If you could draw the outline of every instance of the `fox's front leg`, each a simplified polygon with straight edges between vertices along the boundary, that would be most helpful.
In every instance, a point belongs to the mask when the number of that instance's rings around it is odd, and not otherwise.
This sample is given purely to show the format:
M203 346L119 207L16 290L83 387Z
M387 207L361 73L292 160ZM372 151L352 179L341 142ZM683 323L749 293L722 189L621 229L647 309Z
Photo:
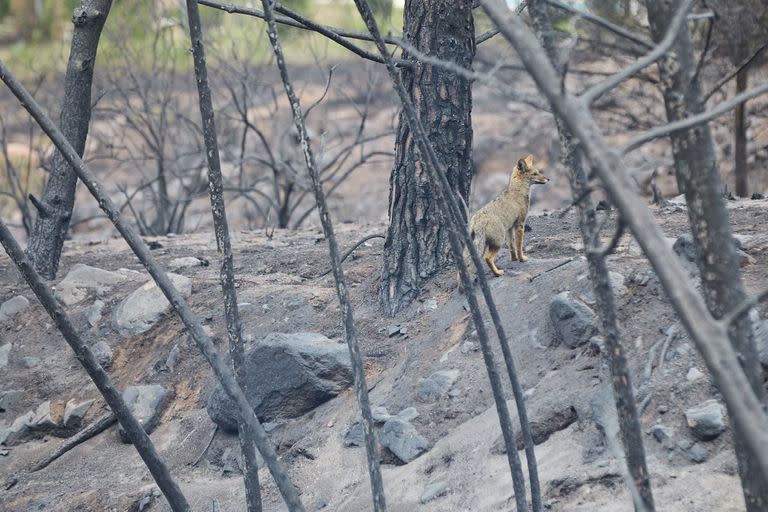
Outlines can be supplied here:
M517 261L516 238L516 229L514 225L507 231L507 236L509 247L510 253L510 257L512 261Z
M523 262L528 261L528 257L523 255L523 246L524 232L525 222L523 221L518 223L516 230L516 238L518 261Z

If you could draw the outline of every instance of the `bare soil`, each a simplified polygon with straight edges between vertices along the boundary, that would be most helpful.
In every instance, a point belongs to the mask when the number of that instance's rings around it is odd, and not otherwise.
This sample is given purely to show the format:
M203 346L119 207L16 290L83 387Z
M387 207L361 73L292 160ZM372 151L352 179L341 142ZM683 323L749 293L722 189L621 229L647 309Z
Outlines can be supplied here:
M414 405L420 414L412 423L433 445L428 452L407 465L384 464L383 472L389 507L392 511L513 510L514 502L506 457L493 449L500 431L480 351L461 351L464 341L477 342L463 298L455 289L455 272L450 268L432 280L412 307L392 319L383 315L376 300L382 241L372 239L345 262L373 405L385 405L391 414ZM491 284L510 341L532 421L551 424L555 413L573 407L577 420L536 447L545 502L550 511L632 511L618 463L595 426L591 403L602 387L598 355L587 347L572 349L556 344L547 306L554 295L568 289L589 296L589 284L574 212L532 216L526 242L530 262L513 264L505 253L498 264L508 272ZM116 355L109 373L119 387L142 383L162 383L173 395L152 438L195 510L244 511L242 481L238 473L223 472L222 456L227 448L237 450L237 438L220 432L204 453L205 443L214 427L204 410L203 386L211 373L178 319L170 314L145 334L124 338L111 327L112 308L138 285L135 281L115 288L100 298L107 303L100 323L90 329L83 315L96 296L70 308L69 313L88 340L105 339ZM319 229L277 230L271 238L259 231L233 234L244 333L257 340L268 333L311 331L344 341L332 277L316 278L327 269L326 244ZM168 510L163 498L152 495L155 486L131 446L121 444L114 426L35 473L28 470L62 441L50 436L9 447L0 460L0 510L137 510L139 500L151 495L148 511ZM667 360L659 364L659 342L677 320L660 285L631 237L626 234L608 265L626 278L626 292L617 299L622 336L638 393L653 392L641 419L644 430L660 422L673 430L673 441L691 437L682 411L719 394L707 377L691 382L685 377L691 367L708 372L685 333L670 342ZM370 509L370 495L363 448L344 448L343 437L357 413L352 389L303 416L274 424L270 435L310 511L325 503L327 510L356 511ZM85 418L86 425L105 412L105 405L51 322L4 256L0 256L0 302L22 293L33 305L0 327L0 344L13 343L9 364L0 377L0 389L23 389L25 394L0 416L4 425L45 400L98 399ZM701 444L711 455L705 463L693 464L682 449L667 450L650 435L644 437L654 491L659 510L702 511L743 511L743 507L729 429L716 440ZM227 348L215 242L211 232L153 239L155 256L162 264L182 255L204 258L212 264L180 271L194 281L190 304L210 328L223 354ZM77 262L109 270L142 268L121 239L67 243L60 276ZM734 232L743 235L766 235L768 201L728 202ZM415 400L419 380L441 369L459 369L458 394L428 405ZM688 229L685 207L671 206L652 210L670 242ZM742 269L746 287L753 292L764 286L768 258L763 245L749 253L756 260ZM338 224L341 247L348 247L367 234L385 231L384 224ZM266 469L261 470L265 511L285 510ZM448 483L448 493L425 504L419 501L425 485L440 480ZM174 343L182 350L173 374L162 367ZM615 211L598 213L606 222L604 238L611 237ZM41 363L28 370L21 362L24 356L40 357ZM653 352L651 389L642 378ZM406 327L406 335L387 336L390 325Z

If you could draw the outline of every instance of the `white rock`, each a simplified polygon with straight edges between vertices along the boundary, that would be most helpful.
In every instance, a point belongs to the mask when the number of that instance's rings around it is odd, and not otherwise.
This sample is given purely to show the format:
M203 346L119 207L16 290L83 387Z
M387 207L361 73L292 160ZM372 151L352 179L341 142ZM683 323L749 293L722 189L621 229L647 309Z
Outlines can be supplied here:
M129 279L128 273L113 272L82 264L76 264L70 270L61 282L57 285L55 295L57 299L67 306L71 306L87 298L90 292L103 293L107 291L116 285Z
M170 304L162 292L156 285L154 281L148 281L123 300L115 309L113 320L114 327L122 334L128 336L135 335L149 330L170 308ZM168 276L174 286L184 298L191 296L192 284L190 278L169 272Z

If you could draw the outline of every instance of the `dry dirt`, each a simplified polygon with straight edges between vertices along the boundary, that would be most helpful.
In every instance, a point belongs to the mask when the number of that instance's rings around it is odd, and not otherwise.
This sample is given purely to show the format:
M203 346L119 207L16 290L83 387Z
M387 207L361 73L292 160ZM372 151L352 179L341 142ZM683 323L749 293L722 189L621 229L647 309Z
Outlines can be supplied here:
M412 423L433 444L429 451L409 464L382 466L390 511L506 511L515 509L507 458L492 449L500 431L480 351L461 351L463 341L478 342L450 268L430 282L417 302L395 318L384 317L377 304L377 290L381 240L371 240L345 262L373 405L385 405L391 414L414 405L420 414ZM513 351L532 421L547 423L556 412L573 408L578 418L565 429L554 432L536 450L547 509L565 511L632 511L617 463L596 428L591 403L600 390L599 356L587 348L571 349L555 343L547 306L554 295L566 289L589 295L576 218L571 211L562 217L555 213L532 217L526 243L531 260L523 264L499 258L507 273L491 284ZM219 432L197 464L213 426L204 411L202 388L210 372L176 316L168 316L145 334L123 338L111 327L112 308L138 284L134 282L117 287L101 299L107 303L101 322L89 329L84 313L94 296L68 310L87 340L105 339L116 354L110 374L118 386L155 382L173 390L173 398L152 438L195 510L244 511L241 475L221 472L224 449L237 449L237 438ZM237 272L245 333L258 339L269 332L314 331L339 340L344 339L331 276L315 278L327 268L326 244L319 229L276 231L271 239L262 232L239 232L234 235ZM10 447L0 460L0 511L137 510L137 503L156 488L132 447L120 443L114 426L37 472L29 473L30 466L62 442L51 436ZM355 511L371 509L364 449L343 447L343 437L356 415L355 393L349 390L306 415L280 423L269 433L310 511L324 503L329 511ZM98 398L86 417L86 424L104 413L105 405L47 316L4 256L0 256L0 302L22 293L33 305L0 327L0 344L13 343L9 364L0 377L0 389L23 389L25 395L0 416L5 425L42 401ZM680 449L669 451L649 435L644 437L658 510L687 511L740 511L743 507L729 429L715 441L703 443L711 458L694 465ZM608 266L626 278L626 293L617 299L623 341L639 394L647 391L641 379L652 349L677 320L660 285L632 239L626 234ZM684 334L670 343L667 361L652 368L652 397L641 418L644 430L660 422L674 431L673 439L691 438L682 410L719 395L707 377L690 383L685 377L691 367L707 372L692 343ZM155 255L162 264L182 255L206 258L212 265L181 270L194 281L190 304L212 331L222 352L227 352L215 241L210 233L190 235L147 239L156 243ZM142 267L120 239L95 242L66 244L60 277L76 262L111 270ZM415 400L419 380L440 369L459 369L459 395L426 405ZM735 233L746 235L766 235L768 201L728 202ZM670 241L687 230L685 208L673 206L652 210ZM763 247L750 253L756 260L742 269L745 284L753 292L764 286L768 257ZM338 224L341 247L348 247L365 235L384 231L384 225ZM260 470L265 511L285 510L267 469ZM423 505L419 500L426 484L447 481L448 493ZM160 369L174 343L182 350L174 373ZM387 328L395 323L407 328L407 335L388 337ZM610 237L615 212L599 212L607 221L603 236ZM155 496L146 510L167 511L164 499ZM22 356L40 357L41 363L30 370L22 366Z

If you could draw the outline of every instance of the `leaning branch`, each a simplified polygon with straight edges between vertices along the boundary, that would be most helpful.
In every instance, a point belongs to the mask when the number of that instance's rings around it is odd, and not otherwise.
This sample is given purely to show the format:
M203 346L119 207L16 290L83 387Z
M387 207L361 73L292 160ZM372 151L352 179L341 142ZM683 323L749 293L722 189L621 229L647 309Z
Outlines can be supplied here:
M624 145L619 148L619 154L625 155L635 149L648 142L668 135L671 133L687 129L699 124L709 121L722 115L728 112L739 105L757 96L768 93L768 83L744 92L725 102L719 104L711 110L674 122L649 130L634 137Z
M621 71L586 90L581 96L586 105L591 105L601 96L646 67L654 63L665 55L672 46L681 28L686 21L688 11L695 0L683 0L678 11L675 15L663 40L649 53Z
M707 93L703 95L702 102L706 103L709 98L719 90L727 83L739 74L743 70L749 67L755 60L768 46L768 41L761 46L750 56L749 56L740 63L736 67L733 71L719 80Z
M288 101L292 108L295 127L299 135L306 165L309 173L324 234L327 241L336 287L337 296L341 307L346 340L351 359L357 398L363 419L363 427L374 512L382 512L386 510L384 489L378 457L378 450L361 352L359 346L353 311L340 261L339 250L314 154L311 148L309 137L299 99L295 93L289 76L272 9L272 0L261 0L264 11L264 17L268 25L268 34L275 56Z
M88 345L84 342L61 304L56 300L47 284L36 270L4 223L0 219L0 242L65 339L117 418L169 503L174 512L186 512L192 509L157 452L152 442L143 427L133 415L106 371L100 366ZM5 81L5 69L1 70ZM75 149L69 146L73 154ZM1 61L0 68L5 68Z
M556 8L588 21L613 33L621 37L641 46L648 50L654 49L654 46L652 42L614 23L599 16L593 14L585 10L581 10L558 0L543 0L548 4Z
M268 437L256 417L245 395L236 382L232 373L223 362L211 340L183 297L173 285L165 272L159 265L147 246L133 228L122 216L109 195L104 192L101 184L54 123L42 110L40 106L4 64L0 60L0 78L9 88L67 160L121 235L152 277L184 324L214 372L228 396L235 402L242 421L246 422L255 433L258 448L268 466L283 497L290 510L303 510L298 494Z

